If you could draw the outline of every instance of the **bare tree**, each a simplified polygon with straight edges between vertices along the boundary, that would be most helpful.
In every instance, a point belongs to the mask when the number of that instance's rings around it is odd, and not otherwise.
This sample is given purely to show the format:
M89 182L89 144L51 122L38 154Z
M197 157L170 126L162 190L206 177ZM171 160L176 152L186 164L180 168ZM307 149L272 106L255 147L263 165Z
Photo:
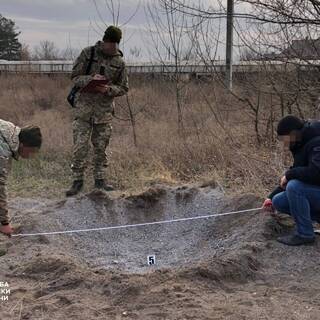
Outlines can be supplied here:
M112 20L112 24L120 27L125 30L126 25L128 25L136 15L140 9L141 5L141 1L139 0L136 5L132 6L132 12L126 15L123 15L123 1L119 0L106 0L102 3L95 0L92 0L96 10L98 16L98 20L94 20L92 27L97 34L101 36L104 32L107 26L108 26L107 22ZM129 39L132 35L129 35L125 38ZM126 39L121 43L124 44Z
M69 47L61 51L60 56L61 59L66 60L75 60L78 55L80 54L80 50L76 48Z
M317 0L279 0L275 1L265 0L241 0L241 2L246 3L251 5L251 13L253 17L257 20L269 23L280 25L320 25L320 2Z
M131 57L134 61L134 62L140 58L141 56L141 48L139 48L135 46L129 49L129 53L130 59Z
M22 43L21 52L21 53L20 57L22 61L27 61L31 60L31 54L30 50L29 45L28 45L24 43Z
M57 48L54 42L47 40L43 40L45 41L41 41L39 45L34 48L33 57L34 60L54 60L59 59L60 50Z
M320 52L319 26L320 22L320 2L315 0L241 0L236 2L240 7L235 11L234 30L241 49L240 58L248 61L247 72L242 74L234 92L226 93L240 102L244 111L253 121L258 142L262 143L267 138L273 140L272 125L279 117L289 113L296 113L305 118L317 114L317 94L320 90L319 80L317 74L317 64L314 59L318 59ZM217 21L226 18L226 10L221 3L216 6L206 7L204 3L191 1L187 3L181 0L172 0L170 10L186 14L200 35L197 39L201 39L197 45L205 65L212 70L213 77L222 83L221 71L216 68L210 57L213 42L204 26L209 25L209 21ZM239 10L244 3L246 10ZM223 41L223 37L218 37L217 42Z
M235 3L239 5L243 4L250 5L251 10L235 11L234 16L236 18L258 21L262 23L267 23L279 25L307 24L312 25L319 25L320 23L319 17L320 9L320 4L318 0L240 0ZM179 11L189 16L205 19L216 19L225 18L227 15L226 11L222 4L222 1L218 1L216 6L208 5L208 2L201 3L201 1L190 1L187 3L183 0L173 0L171 8L173 10Z
M177 11L171 10L173 0L160 0L155 4L148 4L146 10L148 17L149 27L154 51L153 56L162 66L164 73L168 72L172 81L168 81L168 88L173 91L175 98L175 104L177 112L177 120L179 132L183 134L183 120L184 98L184 94L189 82L185 72L188 67L188 73L190 72L190 68L189 60L194 52L191 38L192 34L189 28L188 21L184 15Z

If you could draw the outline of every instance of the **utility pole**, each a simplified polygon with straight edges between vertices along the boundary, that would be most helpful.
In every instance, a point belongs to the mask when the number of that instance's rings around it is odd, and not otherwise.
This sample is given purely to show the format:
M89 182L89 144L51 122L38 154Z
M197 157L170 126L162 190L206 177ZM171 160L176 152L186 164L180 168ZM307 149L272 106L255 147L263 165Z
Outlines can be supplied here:
M226 82L226 86L231 92L232 88L232 75L233 53L233 24L234 4L234 0L228 0L227 3L227 29L226 50L226 76L225 80Z

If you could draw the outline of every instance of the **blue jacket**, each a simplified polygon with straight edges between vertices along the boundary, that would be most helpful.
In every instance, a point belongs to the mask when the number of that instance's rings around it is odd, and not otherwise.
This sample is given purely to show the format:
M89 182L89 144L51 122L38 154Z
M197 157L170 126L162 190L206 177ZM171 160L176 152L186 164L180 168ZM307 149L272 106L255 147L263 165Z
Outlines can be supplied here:
M311 120L306 122L301 130L301 140L290 147L290 150L293 156L294 161L293 164L288 171L286 171L285 175L288 181L296 179L305 183L320 186L320 121L315 120ZM283 191L282 187L277 187L269 196L270 200L277 194Z

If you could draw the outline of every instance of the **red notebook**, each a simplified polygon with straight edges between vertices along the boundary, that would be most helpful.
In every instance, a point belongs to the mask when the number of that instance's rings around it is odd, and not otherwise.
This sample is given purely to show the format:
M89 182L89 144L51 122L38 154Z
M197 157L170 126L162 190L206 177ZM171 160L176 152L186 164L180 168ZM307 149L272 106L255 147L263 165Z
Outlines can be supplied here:
M97 92L96 89L97 86L100 86L110 84L110 80L91 80L85 87L81 89L81 92L89 92L93 93Z

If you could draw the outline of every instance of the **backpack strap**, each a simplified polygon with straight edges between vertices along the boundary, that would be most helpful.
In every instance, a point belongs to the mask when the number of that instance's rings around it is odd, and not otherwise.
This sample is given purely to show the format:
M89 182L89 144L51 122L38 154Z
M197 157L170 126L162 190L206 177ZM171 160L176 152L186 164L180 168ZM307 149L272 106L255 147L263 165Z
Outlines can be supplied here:
M93 45L91 48L90 59L86 69L86 75L89 75L92 65L94 57L95 52L95 48Z

